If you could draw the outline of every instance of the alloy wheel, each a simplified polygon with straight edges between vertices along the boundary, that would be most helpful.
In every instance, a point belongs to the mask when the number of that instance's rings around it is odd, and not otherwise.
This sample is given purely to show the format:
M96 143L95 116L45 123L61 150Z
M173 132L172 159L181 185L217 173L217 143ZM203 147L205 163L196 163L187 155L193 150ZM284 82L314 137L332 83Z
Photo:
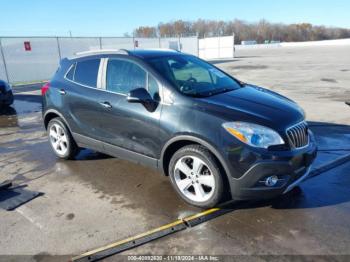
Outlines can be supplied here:
M184 156L177 160L174 170L174 174L175 182L181 193L189 199L193 201L201 203L206 201L211 198L214 193L215 187L215 178L207 164L202 160L195 156Z
M67 135L64 129L59 125L55 123L50 127L49 134L51 144L56 153L60 155L65 155L68 149L68 142Z

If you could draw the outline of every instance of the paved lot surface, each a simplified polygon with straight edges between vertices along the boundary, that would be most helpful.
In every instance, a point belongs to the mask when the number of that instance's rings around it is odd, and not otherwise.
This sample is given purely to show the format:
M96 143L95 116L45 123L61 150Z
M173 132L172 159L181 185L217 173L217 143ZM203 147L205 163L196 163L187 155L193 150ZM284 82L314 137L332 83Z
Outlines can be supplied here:
M45 255L73 255L152 229L180 218L201 211L183 203L175 193L168 180L153 170L84 149L74 162L57 160L49 148L41 118L41 98L35 86L16 88L15 103L12 109L0 112L0 180L13 179L19 184L28 185L28 189L42 191L44 195L10 212L0 210L0 255L25 255L26 259L40 260ZM195 227L128 251L123 254L154 254L269 255L332 255L337 254L350 255L350 162L304 182L301 186L301 195L290 194L271 201L250 203L243 208L230 207L235 211ZM245 81L262 85L287 95L301 104L306 110L311 127L316 134L320 152L315 167L350 152L350 107L344 105L344 101L350 98L350 47L320 48L304 48L239 51L237 59L216 64Z
M343 103L350 100L350 46L323 46L319 47L304 47L238 50L236 53L236 58L227 63L218 63L217 65L243 81L267 87L291 98L299 103L305 110L307 114L308 120L346 124L350 124L349 111L349 107Z

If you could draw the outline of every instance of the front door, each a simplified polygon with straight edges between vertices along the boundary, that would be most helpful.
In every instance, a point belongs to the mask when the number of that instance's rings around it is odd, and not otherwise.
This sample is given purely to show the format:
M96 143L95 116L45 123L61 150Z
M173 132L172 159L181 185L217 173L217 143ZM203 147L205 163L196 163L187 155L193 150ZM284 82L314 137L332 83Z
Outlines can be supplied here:
M155 78L138 64L136 62L122 58L109 58L106 67L106 76L105 91L101 91L100 102L106 104L104 111L101 115L102 125L100 129L104 132L103 136L104 142L137 153L151 157L156 158L160 143L159 136L159 122L161 110L159 91L159 84ZM151 96L158 102L156 108L151 111L147 110L141 103L129 103L127 100L127 95L132 89L141 88L147 89Z

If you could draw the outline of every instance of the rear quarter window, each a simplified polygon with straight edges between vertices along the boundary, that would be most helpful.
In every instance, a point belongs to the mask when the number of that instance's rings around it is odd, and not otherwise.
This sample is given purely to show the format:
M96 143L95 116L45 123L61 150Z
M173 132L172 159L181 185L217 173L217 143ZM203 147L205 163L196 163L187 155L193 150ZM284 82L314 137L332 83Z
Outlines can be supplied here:
M91 87L96 87L97 85L97 80L99 67L100 63L100 59L90 59L92 60L87 60L79 62L76 63L71 69L68 73L66 77L69 79L71 79L75 82Z
M74 76L75 68L76 64L74 63L70 68L66 75L66 78L70 80L74 81Z

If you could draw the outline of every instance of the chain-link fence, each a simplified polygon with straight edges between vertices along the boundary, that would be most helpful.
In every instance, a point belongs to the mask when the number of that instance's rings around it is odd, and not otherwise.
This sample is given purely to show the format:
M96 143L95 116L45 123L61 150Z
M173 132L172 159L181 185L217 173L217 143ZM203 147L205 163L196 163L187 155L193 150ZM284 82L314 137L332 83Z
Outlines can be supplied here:
M0 71L5 71L5 79L2 75L1 77L11 83L30 81L35 81L49 79L53 74L57 68L59 57L57 38L1 38L1 44L3 59L4 69ZM25 42L31 50L26 51L24 46Z
M0 37L0 79L4 79L13 84L24 82L35 82L50 79L56 70L60 59L73 56L78 52L90 50L107 49L135 49L158 48L168 48L178 50L182 52L200 56L199 41L197 37L150 38L126 37ZM206 53L202 46L201 52Z

